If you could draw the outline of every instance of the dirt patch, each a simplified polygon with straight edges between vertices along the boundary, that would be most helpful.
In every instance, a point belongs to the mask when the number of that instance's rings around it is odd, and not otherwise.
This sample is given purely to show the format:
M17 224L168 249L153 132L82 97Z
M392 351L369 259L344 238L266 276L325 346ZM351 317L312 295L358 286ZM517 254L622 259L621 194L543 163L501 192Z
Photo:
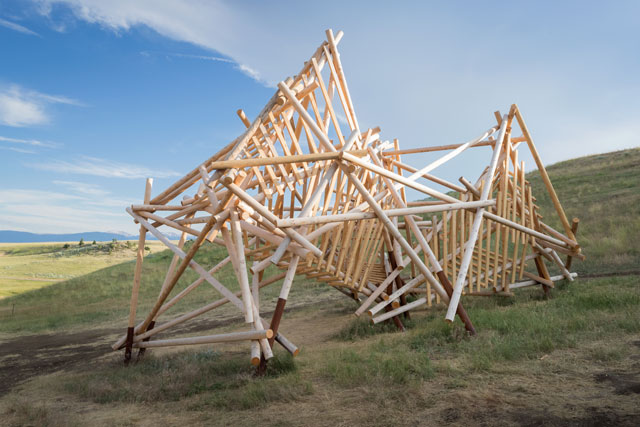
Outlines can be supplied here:
M91 362L112 353L111 345L123 333L123 329L95 329L81 332L31 335L14 338L0 342L0 398L15 387L33 377L48 374L68 368L85 369L91 366ZM196 333L203 331L209 332L218 328L241 322L242 316L235 315L220 317L213 319L200 319L191 321L171 329L171 335ZM310 337L314 337L314 341L320 339L327 339L327 334L336 332L332 330L317 331L317 325L305 323L305 327L298 327L293 334L287 336L291 341L308 343ZM286 313L297 312L313 305L312 303L293 305L287 309ZM290 320L284 318L281 330L295 330L287 327ZM272 311L264 311L262 316L266 319L271 318Z
M97 358L109 351L108 345L103 341L106 336L112 335L115 331L111 330L94 330L79 333L63 334L34 335L16 338L2 343L0 347L0 396L4 395L17 385L34 376L47 374Z
M600 408L592 407L587 409L587 413L580 416L574 416L563 417L547 413L524 410L513 411L508 414L514 424L525 427L570 426L593 427L624 426L637 426L640 421L640 416L620 413L613 408Z
M640 382L638 376L633 374L617 372L606 372L595 375L595 380L599 383L608 382L614 387L615 393L621 395L636 394L640 394Z

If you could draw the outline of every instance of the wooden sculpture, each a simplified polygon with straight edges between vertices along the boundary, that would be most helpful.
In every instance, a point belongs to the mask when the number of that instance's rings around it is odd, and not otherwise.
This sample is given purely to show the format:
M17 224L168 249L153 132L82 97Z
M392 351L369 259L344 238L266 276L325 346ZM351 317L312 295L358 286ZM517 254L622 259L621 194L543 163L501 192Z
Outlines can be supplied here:
M302 275L335 288L360 303L355 315L369 314L374 324L391 319L402 329L400 315L416 308L441 303L447 305L446 321L453 321L456 312L469 332L474 333L472 322L460 302L461 295L510 295L515 288L540 284L546 294L560 278L572 281L576 274L570 271L572 257L583 258L575 236L578 222L569 223L547 175L519 109L513 104L506 115L494 114L497 123L471 141L461 144L400 150L397 141L381 141L379 128L360 129L337 48L343 34L326 30L327 37L298 74L278 84L277 91L253 121L248 120L242 110L237 111L247 130L230 144L152 199L149 179L143 204L129 206L127 211L141 227L127 333L114 344L113 349L125 348L125 361L131 359L131 349L247 340L253 365L272 357L274 341L295 355L299 351L278 328L295 275ZM135 322L146 232L150 232L175 254L163 283L158 283L159 296L150 312L136 326ZM158 334L229 302L237 307L246 325L238 332L196 337L153 339ZM518 149L524 142L532 154L563 228L560 232L542 222L522 163L518 161ZM475 182L460 177L460 184L449 182L430 173L469 148L486 154L488 165ZM206 282L218 291L221 297L192 312L159 323L160 316L198 286ZM199 265L193 258L205 240L225 247L229 256L215 266ZM261 287L282 281L281 290L272 319L262 319L259 308ZM410 167L401 156L436 151L448 152L427 166ZM216 272L231 262L241 291L233 293L215 278ZM171 292L186 268L194 270L200 278L179 293ZM424 194L425 201L407 202L406 187ZM180 241L174 245L161 230L180 231ZM281 271L269 278L262 277L266 267L276 265ZM552 278L544 262L554 264L561 274ZM189 236L196 237L186 253L182 248ZM525 269L533 259L537 275ZM516 124L522 135L513 132Z

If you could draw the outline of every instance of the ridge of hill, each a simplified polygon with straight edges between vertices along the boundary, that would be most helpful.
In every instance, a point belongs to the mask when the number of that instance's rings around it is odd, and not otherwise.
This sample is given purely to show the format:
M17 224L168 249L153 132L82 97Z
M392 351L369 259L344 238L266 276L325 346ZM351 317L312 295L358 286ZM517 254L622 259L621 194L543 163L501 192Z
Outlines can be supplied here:
M80 241L81 237L85 241L110 241L114 239L119 240L137 240L138 236L123 234L124 233L92 231L76 233L54 234L42 234L11 230L0 230L0 243L31 243L70 242ZM179 235L169 234L169 239L174 240L179 239ZM147 240L157 240L154 236L148 234Z

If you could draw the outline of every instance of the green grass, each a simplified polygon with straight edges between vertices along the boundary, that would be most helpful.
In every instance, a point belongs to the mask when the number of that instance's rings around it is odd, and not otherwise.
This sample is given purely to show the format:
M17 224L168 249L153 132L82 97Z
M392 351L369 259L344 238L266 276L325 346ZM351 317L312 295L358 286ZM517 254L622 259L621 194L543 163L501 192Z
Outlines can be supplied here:
M586 261L574 263L574 269L579 273L612 273L628 271L638 271L640 267L640 148L632 149L573 159L546 167L551 180L569 220L576 216L580 221L577 238L583 249L583 253L588 257ZM545 223L559 230L563 230L544 185L537 171L527 174Z
M315 394L317 384L322 384L323 392L345 393L389 404L409 394L412 401L422 401L424 391L441 386L447 389L463 389L473 386L473 376L499 378L509 372L518 371L556 351L573 351L595 364L607 365L627 358L629 350L621 342L640 333L640 287L636 276L600 278L559 284L552 300L543 300L538 289L525 290L512 299L479 298L467 301L467 309L478 331L477 337L469 337L459 321L450 326L442 320L441 313L432 311L418 313L406 324L407 332L399 333L386 326L374 326L357 319L344 326L332 339L294 361L287 353L277 352L265 377L255 378L245 353L220 353L204 349L156 355L152 352L146 359L123 370L120 357L89 370L56 376L49 388L100 404L184 402L185 408L195 411L223 410L227 411L254 410L275 403L295 403ZM604 337L616 337L616 343L602 342Z
M0 332L32 332L91 323L97 324L125 317L130 296L134 262L128 262L109 267L98 253L79 256L62 256L61 245L31 245L0 247L7 255L0 257L0 275L14 277L13 273L54 280L65 279L71 274L78 276L42 289L0 300ZM640 263L640 158L640 148L575 159L546 168L569 218L577 215L581 220L578 238L588 259L584 262L574 261L574 269L580 273L606 273L637 270ZM154 248L144 264L141 287L140 312L147 310L154 301L172 255L169 251L156 252ZM526 176L532 184L545 221L557 228L561 228L536 170ZM290 301L311 300L320 294L333 293L324 285L297 278ZM184 300L176 313L186 310L218 296L207 283ZM196 260L209 267L226 256L224 249L208 245L198 253ZM4 295L38 287L39 282L3 280ZM227 266L218 275L219 280L233 289L238 289L231 267ZM189 270L175 288L182 289L198 277ZM29 257L46 257L47 263L38 258L37 262L25 263L16 268L16 259L28 260ZM273 299L277 285L266 289L266 300ZM7 263L11 263L13 270L7 270ZM85 274L87 267L94 273Z
M542 300L540 289L524 290L511 299L497 298L467 299L465 306L479 335L469 338L459 320L452 326L442 321L441 312L431 312L406 323L409 332L402 334L354 320L336 336L366 341L367 345L356 350L348 349L331 355L326 370L334 379L345 384L357 384L368 381L372 383L387 376L401 383L412 377L412 369L421 369L417 364L426 363L418 378L429 378L429 360L457 359L465 372L484 371L489 372L505 363L535 359L556 350L571 348L596 340L604 336L621 336L640 333L640 285L638 276L592 279L559 284L551 300ZM620 349L596 349L593 358L599 360L615 359L620 353Z
M278 349L265 377L255 378L246 351L216 352L204 347L174 352L152 351L141 362L123 370L119 354L92 364L90 369L72 370L44 379L30 387L72 402L73 407L87 405L120 414L126 408L143 408L144 412L197 415L204 424L228 424L240 420L254 425L265 420L261 418L277 407L283 424L312 423L308 412L339 423L416 424L427 419L435 424L448 422L452 407L473 407L461 421L483 421L475 419L479 407L530 408L542 407L551 413L567 402L583 409L589 404L615 408L623 397L613 393L573 397L588 384L586 393L603 393L588 388L593 374L633 368L640 329L640 275L592 278L558 283L547 300L538 287L519 289L511 298L465 297L463 302L479 334L470 338L457 318L453 325L443 321L443 307L413 312L405 333L398 333L392 324L371 325L366 318L353 319L340 328L335 327L323 342L297 341L303 351L295 361ZM581 219L578 238L588 259L584 262L574 261L574 269L582 275L636 271L640 265L640 149L580 158L547 168L569 218L577 216ZM25 333L101 325L126 321L134 263L130 261L0 301L0 332ZM287 319L301 323L303 333L330 328L329 322L342 322L355 305L324 285L296 278L289 304L305 302L316 304L303 311L287 313ZM8 405L7 415L19 424L69 424L79 413L69 415L50 405L41 405L28 394ZM146 312L156 297L172 255L168 251L154 252L144 260L139 311ZM528 176L546 222L561 230L536 171ZM219 297L206 283L168 315L185 311ZM209 267L226 256L224 249L207 244L198 252L196 260ZM264 311L272 308L280 290L277 284L264 289L262 305ZM234 290L238 288L230 265L217 274L220 281ZM239 314L232 306L216 309L218 319ZM189 271L176 286L179 291L197 277ZM331 310L316 303L334 297L340 300ZM417 419L411 414L423 414L433 408L428 417ZM324 310L317 317L307 316L310 311ZM388 413L401 418L379 418ZM486 420L495 421L493 411Z
M136 255L133 241L90 244L80 246L76 243L43 244L35 243L9 244L0 244L0 298L13 296L26 292L45 287L58 282L88 274L100 269L133 259ZM160 242L149 242L147 253L156 251L161 248Z
M151 355L126 369L122 369L121 361L114 362L90 372L71 374L55 385L63 392L72 393L100 404L123 403L149 403L175 401L197 396L190 404L192 410L203 406L231 410L255 409L276 401L292 401L312 393L313 389L311 383L302 378L290 355L279 353L270 362L270 369L264 377L254 377L254 371L245 358L222 356L216 352L207 349L206 351L184 351L179 353L158 357Z
M13 333L36 332L103 323L127 321L135 261L131 260L40 289L0 300L0 332ZM140 288L138 313L147 313L155 303L173 255L168 249L145 257ZM168 311L166 315L176 315L202 306L222 296L205 282ZM294 303L311 303L318 295L338 294L324 285L298 277L290 296ZM202 265L211 267L227 257L225 248L206 242L194 259ZM216 274L216 278L233 291L240 290L230 262ZM277 282L264 289L261 293L265 309L273 308L279 291ZM175 286L172 296L183 289L200 276L188 269ZM223 316L238 315L237 309L229 304L214 310ZM56 259L85 263L94 262L93 258L70 256ZM277 272L274 268L268 268L265 277Z

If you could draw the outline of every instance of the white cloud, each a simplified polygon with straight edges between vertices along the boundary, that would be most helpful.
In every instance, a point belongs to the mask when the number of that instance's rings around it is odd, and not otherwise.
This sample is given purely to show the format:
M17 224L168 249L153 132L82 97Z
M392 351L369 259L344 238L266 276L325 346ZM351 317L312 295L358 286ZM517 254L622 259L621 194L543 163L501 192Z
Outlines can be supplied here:
M7 137L0 136L0 141L5 142L17 144L26 145L42 148L57 148L61 145L56 143L50 142L45 142L33 139L28 140L15 138Z
M17 147L7 146L0 146L0 149L5 150L12 151L25 154L36 154L36 151L30 149L26 149Z
M9 229L43 233L55 233L89 231L125 230L130 233L135 232L136 227L130 217L123 209L133 201L111 199L107 197L110 193L94 185L70 181L57 181L59 185L67 187L79 194L70 194L65 192L21 189L12 189L0 190L0 217L5 228Z
M10 92L0 93L0 123L10 126L17 127L44 124L49 122L49 117L45 112L41 104L25 98L15 91L8 91Z
M607 7L596 3L581 8L584 19L572 19L570 7L549 15L544 5L533 2L496 11L474 3L461 12L454 1L435 5L419 2L380 5L364 8L354 2L328 2L322 9L305 2L256 2L153 0L37 0L50 17L51 5L67 5L77 19L96 24L115 32L127 31L136 26L145 26L168 38L200 46L232 59L240 70L271 85L298 71L309 55L324 39L324 28L344 29L346 34L340 46L342 62L361 127L380 125L386 138L399 138L402 148L462 142L477 135L494 123L491 113L497 109L507 110L512 102L517 102L525 115L545 163L582 155L637 145L632 136L636 129L620 122L619 117L636 117L638 112L637 64L629 59L637 37L636 6ZM443 175L443 179L456 180L461 169L476 167L478 160L471 158ZM477 22L501 22L486 31L477 32ZM371 22L387 22L394 31L376 31ZM596 124L606 123L607 131L599 132ZM535 26L522 24L528 15ZM423 161L427 156L415 156L412 161ZM581 132L588 128L596 133Z
M39 36L39 34L23 26L16 23L5 20L0 18L0 26L19 32L25 34Z
M45 163L36 163L28 165L38 169L62 173L80 174L113 178L119 178L132 179L152 177L161 178L180 176L179 172L162 170L153 170L142 166L118 162L87 156L81 156L72 161L58 160L49 160Z
M93 206L118 208L122 209L132 203L132 200L128 200L112 197L111 192L97 185L84 182L72 181L55 180L51 182L56 185L64 187L76 195L74 197L80 197L87 206Z
M193 59L197 59L209 61L220 62L235 64L234 61L227 58L215 56L201 55L191 54L187 54L175 52L163 52L147 51L143 51L139 53L144 56L160 55L161 56L182 58Z
M230 7L220 0L198 0L186 2L177 0L141 0L133 2L126 0L112 0L108 2L100 0L37 0L40 5L40 12L52 19L53 4L66 4L78 19L97 24L116 32L129 31L132 27L143 25L170 39L186 42L219 52L232 59L221 58L202 55L173 55L209 60L213 60L234 63L237 69L248 76L262 83L274 84L262 79L261 74L252 66L239 58L251 58L241 54L239 49L247 39L236 35L239 29L255 35L254 30L249 28L251 24L244 21L234 6Z
M252 68L242 64L237 64L237 68L244 73L250 77L257 81L262 81L262 77L261 77L260 73Z
M96 185L83 182L54 180L53 184L64 186L77 193L92 196L96 196L101 197L110 194L110 192Z
M144 56L160 55L168 58L170 57L192 59L226 63L233 64L235 69L238 70L249 77L263 84L264 82L259 72L245 65L236 62L227 58L216 56L204 55L188 54L173 52L161 52L143 51L139 53Z
M63 193L38 190L18 189L2 189L0 192L0 198L4 205L31 204L40 203L45 201L54 202L76 200L82 200L82 197Z
M46 107L50 104L62 104L82 106L81 103L73 99L62 96L50 95L31 90L25 89L18 85L11 85L0 90L0 124L15 127L21 127L33 125L39 125L49 123L51 119Z

